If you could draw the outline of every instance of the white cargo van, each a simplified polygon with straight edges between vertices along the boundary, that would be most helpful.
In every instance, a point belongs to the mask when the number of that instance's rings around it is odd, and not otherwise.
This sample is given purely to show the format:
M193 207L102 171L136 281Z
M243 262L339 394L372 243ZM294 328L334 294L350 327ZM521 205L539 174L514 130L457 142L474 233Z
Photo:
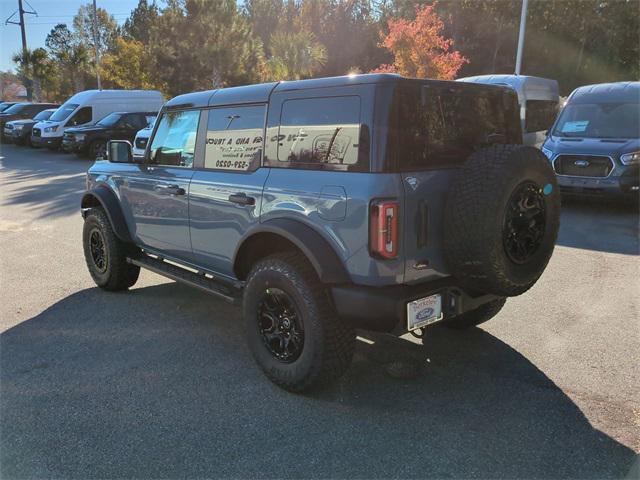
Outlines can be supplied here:
M66 128L94 123L112 112L158 111L162 106L164 101L161 92L153 90L87 90L74 95L68 100L46 121L38 123L33 127L31 140L34 146L46 146L52 149L57 149L60 145Z
M558 81L534 76L518 75L504 75L483 75L456 79L460 81L507 86L513 89L517 92L520 108L520 113L524 144L540 147L546 138L546 133L553 124L558 113L560 99Z

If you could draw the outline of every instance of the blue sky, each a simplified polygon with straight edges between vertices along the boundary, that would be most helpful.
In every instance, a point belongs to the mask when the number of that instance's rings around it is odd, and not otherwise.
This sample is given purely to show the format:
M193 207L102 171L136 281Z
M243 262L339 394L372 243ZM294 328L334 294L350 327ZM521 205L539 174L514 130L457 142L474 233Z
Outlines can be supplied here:
M23 0L25 10L30 10L29 4L39 15L25 15L27 43L29 48L43 47L47 34L58 23L66 23L70 26L79 6L91 0L27 0ZM10 24L5 26L5 21L12 13L18 9L18 0L0 0L0 70L4 71L10 69L15 70L11 58L13 54L21 49L21 43L20 26ZM139 0L97 0L97 6L103 8L113 15L118 23L122 24L137 4ZM17 13L13 20L18 21Z

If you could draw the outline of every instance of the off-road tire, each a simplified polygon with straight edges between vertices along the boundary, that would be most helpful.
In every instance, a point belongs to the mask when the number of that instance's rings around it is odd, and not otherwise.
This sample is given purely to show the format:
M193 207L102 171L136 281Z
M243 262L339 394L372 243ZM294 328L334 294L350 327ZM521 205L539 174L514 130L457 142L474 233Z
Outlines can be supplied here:
M135 253L135 247L118 239L113 230L109 220L103 209L99 208L92 208L86 213L83 230L83 244L85 260L89 271L96 285L108 291L114 291L125 290L134 285L138 279L140 267L127 262L127 256ZM99 269L92 255L90 243L92 232L97 229L102 237L106 253L106 268Z
M445 320L441 322L441 325L448 328L460 330L474 327L483 323L491 319L498 314L506 303L506 298L498 298L479 307L473 310Z
M244 292L243 305L243 314L249 347L256 361L269 379L282 388L294 392L308 391L328 384L340 377L350 365L355 347L355 332L353 328L338 318L328 291L318 278L313 268L303 255L296 252L286 252L267 257L257 262L250 271ZM259 307L261 299L268 288L275 288L286 292L292 299L302 319L304 334L304 343L299 357L290 363L284 363L269 351L260 332L258 318Z
M472 155L458 173L448 193L445 210L444 229L445 258L451 271L461 286L472 292L493 294L501 296L515 296L521 294L533 286L544 270L552 254L558 233L560 212L560 194L554 171L545 156L536 148L519 145L495 145L479 150ZM545 223L539 246L523 263L515 263L506 252L505 241L507 207L516 191L524 185L530 185L536 188L544 207Z

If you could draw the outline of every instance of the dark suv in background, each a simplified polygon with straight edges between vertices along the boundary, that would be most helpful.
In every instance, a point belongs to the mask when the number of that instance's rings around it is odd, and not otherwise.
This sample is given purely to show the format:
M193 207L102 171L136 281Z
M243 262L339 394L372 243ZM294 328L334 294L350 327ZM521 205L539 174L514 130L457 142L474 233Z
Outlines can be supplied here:
M83 243L87 267L96 284L106 290L123 290L135 285L141 266L242 306L248 344L257 362L271 381L291 391L302 391L335 379L347 369L354 351L356 328L400 334L410 331L417 335L436 322L454 328L469 328L496 316L508 297L524 293L539 279L552 253L559 225L559 194L552 169L539 149L523 146L518 101L513 89L479 84L409 79L394 75L360 75L229 88L178 96L163 106L142 161L134 161L130 142L110 141L108 161L95 162L87 174L87 191L80 202L84 219Z
M137 132L153 122L158 112L114 112L99 120L96 124L67 129L64 134L62 142L62 150L69 152L76 152L79 156L93 159L105 157L107 142L111 140L124 140L133 142Z
M35 115L44 110L59 107L59 105L48 103L32 103L22 102L20 103L16 103L0 113L0 140L4 140L4 127L7 122L22 119L32 119Z
M31 135L33 127L37 122L48 120L52 114L56 111L56 108L43 110L36 115L31 119L16 120L5 123L4 132L5 138L13 142L17 145L25 145L33 146L31 142Z

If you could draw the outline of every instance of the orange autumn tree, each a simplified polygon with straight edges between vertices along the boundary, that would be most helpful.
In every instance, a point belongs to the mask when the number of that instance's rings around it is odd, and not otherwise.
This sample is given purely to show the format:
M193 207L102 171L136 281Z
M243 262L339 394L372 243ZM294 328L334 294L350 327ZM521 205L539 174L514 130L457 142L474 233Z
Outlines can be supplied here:
M407 77L428 78L449 80L454 78L459 70L468 60L458 51L453 49L453 41L444 37L442 33L444 24L435 11L436 4L416 7L416 18L412 21L404 19L392 19L388 21L389 32L386 36L382 35L380 46L390 51L394 56L393 64L382 64L371 73L398 73Z

